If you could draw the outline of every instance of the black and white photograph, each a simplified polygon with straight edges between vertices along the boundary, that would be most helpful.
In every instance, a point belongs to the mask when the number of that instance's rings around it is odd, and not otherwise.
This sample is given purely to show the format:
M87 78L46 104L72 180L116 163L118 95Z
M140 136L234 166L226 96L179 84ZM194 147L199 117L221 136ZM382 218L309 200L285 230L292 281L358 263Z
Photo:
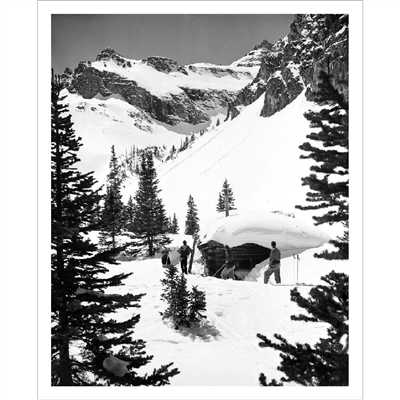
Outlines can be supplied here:
M292 387L302 386L349 387L349 244L350 240L349 217L349 96L349 37L351 30L349 14L302 14L248 13L239 14L51 13L51 224L51 386Z
M360 399L364 397L363 260L363 1L293 1L37 1L37 135L35 167L37 175L37 269L34 283L37 291L37 336L36 395L38 399ZM379 251L379 236L376 249L370 249L374 258ZM28 62L29 57L8 62Z

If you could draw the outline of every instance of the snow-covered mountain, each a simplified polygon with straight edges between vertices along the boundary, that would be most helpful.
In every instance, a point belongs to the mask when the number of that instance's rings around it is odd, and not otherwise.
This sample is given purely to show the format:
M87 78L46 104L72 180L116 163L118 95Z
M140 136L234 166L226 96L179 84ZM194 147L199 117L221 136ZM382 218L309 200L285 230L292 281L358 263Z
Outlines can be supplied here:
M315 105L312 100L319 69L324 68L333 74L336 87L347 95L347 86L341 81L347 79L347 17L338 15L297 15L287 36L274 45L264 41L240 59L227 66L220 66L204 63L185 66L167 58L151 57L145 60L131 60L110 49L103 50L93 62L81 62L74 71L67 69L63 77L67 86L64 91L77 134L82 137L83 145L79 152L82 171L93 171L101 184L108 172L112 144L121 158L130 147L158 146L164 149L164 157L156 161L161 199L169 216L177 215L181 235L174 235L169 247L173 265L179 262L177 249L183 241L193 239L183 233L189 195L195 200L200 220L200 240L213 239L235 246L248 241L261 245L277 238L277 247L282 249L282 286L263 283L263 272L267 269L268 259L256 265L243 280L223 280L205 275L198 248L195 253L192 274L187 275L188 287L196 286L207 294L206 320L198 328L176 330L159 316L166 304L160 298L164 273L158 253L154 258L129 260L113 267L109 274L133 272L122 286L111 289L120 293L144 293L138 312L141 317L134 336L145 340L148 353L154 356L154 361L139 371L148 373L157 366L171 362L182 372L171 380L172 389L195 386L197 390L184 398L204 397L204 388L212 387L213 393L226 398L251 398L250 388L258 389L260 373L266 373L268 380L281 378L279 352L260 348L257 332L271 337L276 333L282 334L288 341L313 344L327 335L328 324L294 321L289 318L303 312L290 298L290 291L295 283L322 284L321 277L331 271L348 272L348 262L344 260L329 261L314 258L315 248L336 234L335 227L322 227L320 232L312 225L310 212L296 210L294 205L305 204L307 187L301 185L301 178L309 174L312 161L300 159L300 147L311 130L303 114ZM215 208L225 178L233 191L237 210L222 222ZM166 156L172 146L179 147L183 139L193 132L195 136L189 147L168 160ZM137 190L137 178L133 175L125 179L123 190L124 201ZM132 309L123 309L116 315L117 321L131 318ZM279 214L288 214L296 218L285 223ZM292 256L300 253L300 273ZM310 288L303 286L298 289L305 297ZM226 386L235 387L235 394L226 392ZM302 389L294 383L288 383L296 389ZM266 215L266 211L279 213Z
M227 66L220 66L204 63L183 66L168 58L152 57L142 60L131 60L110 49L103 50L93 61L81 62L74 71L67 68L62 77L68 86L65 90L75 128L84 143L80 153L82 170L93 170L98 180L102 182L108 170L111 145L115 146L116 153L122 155L131 147L161 146L167 155L172 146L179 147L186 135L194 132L196 139L187 149L167 161L157 163L162 198L168 215L176 214L182 230L190 194L198 207L201 227L216 217L215 207L225 178L233 189L237 208L294 212L295 204L304 204L307 188L301 185L301 178L308 175L311 164L310 160L301 160L299 147L305 140L310 128L303 114L314 106L312 102L320 68L332 73L336 87L347 95L347 86L344 82L348 77L348 17L344 15L296 15L288 35L274 44L263 41L243 57ZM125 200L136 191L136 178L132 177L125 182L124 190ZM296 216L310 219L308 214L295 210Z

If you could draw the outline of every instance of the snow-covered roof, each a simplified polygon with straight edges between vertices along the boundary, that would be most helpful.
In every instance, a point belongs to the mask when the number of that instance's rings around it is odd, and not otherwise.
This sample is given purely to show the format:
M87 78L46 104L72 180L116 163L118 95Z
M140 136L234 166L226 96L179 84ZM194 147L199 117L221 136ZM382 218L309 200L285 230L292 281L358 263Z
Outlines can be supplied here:
M288 257L294 254L298 254L310 248L317 248L333 239L330 236L311 223L279 213L253 210L235 210L227 217L224 216L211 223L200 235L201 242L205 243L211 240L234 247L248 243L252 243L269 248L271 241L275 241L281 253L282 258Z

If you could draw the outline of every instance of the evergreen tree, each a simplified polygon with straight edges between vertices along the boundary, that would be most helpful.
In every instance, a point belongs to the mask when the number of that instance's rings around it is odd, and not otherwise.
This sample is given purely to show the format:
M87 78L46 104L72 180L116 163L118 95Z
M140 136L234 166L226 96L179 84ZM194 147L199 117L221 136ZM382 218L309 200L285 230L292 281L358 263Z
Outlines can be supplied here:
M136 253L142 249L146 249L147 256L153 256L157 250L169 244L171 240L167 237L168 227L168 219L163 205L161 200L158 196L159 192L157 175L154 165L152 153L148 151L142 155L138 189L135 195L135 201L136 207L131 231L133 240L132 246L137 248Z
M100 244L107 249L111 248L115 248L118 244L117 236L121 234L125 223L124 218L125 207L122 201L121 186L122 178L119 164L115 153L114 146L112 146L111 150L110 171L107 177L107 187L102 215L102 226L99 239Z
M348 134L348 103L344 96L337 91L331 84L331 76L321 70L317 93L314 100L322 107L318 112L310 111L304 114L306 119L310 122L310 127L318 130L311 133L306 137L316 143L314 145L306 141L299 148L309 153L300 157L304 159L312 159L317 163L309 169L314 172L307 177L302 178L303 186L309 186L311 191L307 193L306 201L313 204L304 206L297 205L296 208L303 210L311 210L326 209L326 213L319 216L313 216L316 225L327 223L331 225L335 223L343 224L345 231L344 236L331 242L339 251L332 253L326 252L320 255L324 258L348 258L348 222L349 214L348 195L349 191Z
M228 198L228 210L236 210L235 204L235 200L233 195L233 191L230 186L226 178L225 180L221 191L219 194L218 202L216 208L217 211L220 212L225 211L225 196L229 197Z
M160 313L163 319L168 319L172 321L174 328L185 327L189 328L192 323L197 324L206 316L200 314L206 310L206 300L205 293L193 286L191 291L189 292L187 288L187 281L184 273L179 275L177 267L171 264L170 266L166 267L165 278L161 282L163 286L163 291L160 298L167 303L167 307L165 311Z
M171 224L171 228L170 233L174 234L178 234L179 232L179 227L177 218L175 213L174 212L173 218Z
M291 300L296 302L298 306L306 310L308 315L291 316L292 320L311 322L325 322L329 324L327 339L322 339L313 347L306 343L292 345L279 334L273 335L280 343L274 343L262 334L256 336L263 340L259 345L263 347L269 347L281 352L281 365L277 368L287 376L282 378L280 382L294 382L307 386L348 386L349 381L348 368L348 337L349 333L348 320L348 276L342 273L332 272L320 278L329 285L319 285L310 290L310 298L304 298L299 292L297 288L291 290ZM259 377L261 385L268 386L278 386L274 384L267 384L264 375Z
M206 297L205 292L198 290L197 286L193 286L191 292L189 296L189 308L188 313L190 322L199 323L203 319L207 317L201 314L201 313L206 311Z
M193 235L198 233L200 228L199 227L199 221L197 207L192 196L190 195L187 203L188 207L187 216L186 214L185 230L185 234L188 235Z
M132 196L129 196L129 198L127 204L125 208L124 218L126 230L130 231L132 230L134 217L135 211L135 205Z
M165 276L161 281L163 287L163 291L161 295L161 299L167 302L168 306L165 311L160 313L163 319L168 319L172 318L175 313L175 309L176 295L175 297L178 275L178 270L176 265L171 264L166 267Z
M167 302L167 307L165 311L160 313L163 319L170 319L173 323L175 330L182 326L189 327L188 306L189 308L189 293L187 290L186 279L183 273L179 275L177 267L173 265L169 265L166 269L166 278L160 281L164 287L161 297L162 300Z
M174 323L175 329L182 326L190 327L189 317L188 313L190 297L190 294L187 289L187 281L185 275L183 273L178 276L177 280L177 284L175 288L175 297L174 314L172 318Z
M107 176L107 180L110 184L120 186L122 182L121 170L122 170L121 166L118 161L118 159L116 156L115 149L114 145L112 145L111 150L111 156L110 160L109 167L110 170L108 175Z
M171 363L153 371L151 375L139 376L135 370L151 361L152 357L145 354L145 341L132 339L133 329L141 316L137 314L124 321L117 322L109 316L122 308L137 307L142 294L105 294L105 290L121 284L131 274L122 274L111 276L105 265L116 264L114 257L117 250L99 252L96 245L86 236L94 229L91 223L97 204L101 197L98 190L94 190L95 181L92 172L83 174L74 166L79 161L78 152L82 144L80 138L76 136L67 106L64 102L66 96L61 95L62 85L58 77L52 79L51 92L51 242L52 249L51 267L51 384L59 386L88 385L167 385L170 378L180 372L175 368L170 370ZM120 374L106 368L109 359L122 363L126 371Z
M173 145L170 151L169 155L166 160L167 162L169 159L173 159L175 156L177 152L177 151L174 145Z

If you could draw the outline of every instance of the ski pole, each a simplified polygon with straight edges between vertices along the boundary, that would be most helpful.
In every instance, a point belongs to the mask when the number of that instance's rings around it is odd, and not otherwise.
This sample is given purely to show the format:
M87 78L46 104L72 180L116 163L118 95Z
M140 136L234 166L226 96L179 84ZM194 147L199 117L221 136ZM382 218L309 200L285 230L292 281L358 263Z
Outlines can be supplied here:
M295 281L296 271L295 258L295 254L292 255L293 265L293 275L294 273L293 278Z
M225 267L225 263L224 265L211 277L215 277L215 275L216 275Z

